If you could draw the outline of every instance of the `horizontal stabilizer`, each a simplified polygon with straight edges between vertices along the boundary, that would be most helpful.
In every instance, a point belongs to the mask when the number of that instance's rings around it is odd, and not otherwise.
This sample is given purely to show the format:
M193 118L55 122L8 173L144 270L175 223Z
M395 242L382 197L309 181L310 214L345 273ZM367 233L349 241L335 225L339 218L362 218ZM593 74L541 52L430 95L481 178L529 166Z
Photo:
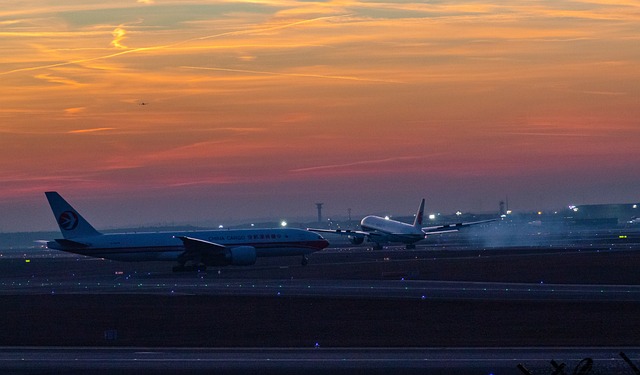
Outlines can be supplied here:
M61 245L65 248L74 248L78 249L79 248L87 248L91 245L68 239L55 239L55 242Z

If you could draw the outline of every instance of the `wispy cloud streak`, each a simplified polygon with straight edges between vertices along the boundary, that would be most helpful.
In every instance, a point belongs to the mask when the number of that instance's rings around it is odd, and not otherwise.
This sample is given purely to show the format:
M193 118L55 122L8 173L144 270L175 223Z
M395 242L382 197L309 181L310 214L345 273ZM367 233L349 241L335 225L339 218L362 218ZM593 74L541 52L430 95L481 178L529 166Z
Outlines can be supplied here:
M118 49L124 49L129 48L122 44L123 39L126 37L127 31L123 28L120 26L115 29L112 33L114 38L111 43L111 45Z
M367 82L384 83L404 83L403 81L391 80L368 78L348 76L342 76L326 75L302 73L288 73L276 72L262 71L248 70L224 68L212 67L204 67L184 66L181 68L200 70L207 70L231 72L244 73L263 75L285 76L296 77L315 78L328 79L343 80Z
M82 84L72 79L67 78L63 77L55 76L48 74L39 74L34 77L48 82L71 86L78 87L82 86Z
M115 130L115 128L105 127L101 128L83 129L73 130L68 132L68 134L79 134L90 133L103 132L108 131Z
M348 16L349 15L340 15L334 16L319 17L276 26L252 28L245 30L232 31L189 39L170 44L146 47L132 48L119 52L101 56L62 62L44 65L15 69L3 72L0 72L0 75L5 75L29 71L33 71L58 67L85 63L95 61L109 59L129 54L174 48L191 42L229 36L242 35L247 35L285 29L314 22L335 19ZM119 48L124 46L119 43L126 33L123 29L122 31L114 32L114 39L111 44Z
M309 172L326 171L348 168L375 165L398 162L401 161L410 161L423 159L427 158L424 156L402 156L400 157L394 157L382 159L368 160L353 162L352 163L336 164L317 166L311 167L301 168L290 170L290 172L295 173Z

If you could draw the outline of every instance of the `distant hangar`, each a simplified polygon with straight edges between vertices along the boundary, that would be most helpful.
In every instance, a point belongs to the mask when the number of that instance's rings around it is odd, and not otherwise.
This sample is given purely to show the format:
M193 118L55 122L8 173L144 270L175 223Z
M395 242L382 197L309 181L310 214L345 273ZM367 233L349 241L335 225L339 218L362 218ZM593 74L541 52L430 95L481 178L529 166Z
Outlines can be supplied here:
M633 224L635 223L640 224L640 203L626 203L622 204L597 204L570 206L569 211L566 215L566 219L572 221L576 224Z

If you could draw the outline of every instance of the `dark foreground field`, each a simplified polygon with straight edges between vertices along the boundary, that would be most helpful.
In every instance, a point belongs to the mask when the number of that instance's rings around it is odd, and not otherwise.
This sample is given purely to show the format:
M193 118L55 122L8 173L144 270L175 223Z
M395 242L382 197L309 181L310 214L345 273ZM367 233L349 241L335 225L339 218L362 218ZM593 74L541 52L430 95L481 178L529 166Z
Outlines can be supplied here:
M114 287L126 274L145 282L159 278L175 277L185 283L196 275L172 275L166 263L148 264L123 263L76 258L35 257L28 262L18 257L0 260L0 273L5 293L0 296L0 346L50 346L251 347L420 347L640 346L640 302L584 301L549 299L522 300L478 299L452 300L351 297L240 296L143 294L123 292L92 294L79 286L62 294L23 294L19 284L48 285L61 281L74 285L96 285L96 280ZM218 273L213 270L203 280L233 279L272 280L363 280L408 278L434 280L496 281L518 283L621 285L638 285L640 281L640 252L635 245L623 250L590 250L536 248L488 250L356 251L321 252L313 255L308 266L300 267L298 259L273 259L250 268L227 268Z
M272 297L164 296L115 294L111 295L18 295L0 296L3 314L0 320L0 346L138 346L235 347L403 347L491 346L640 346L640 303L620 302L522 301L486 301L476 300L452 301Z

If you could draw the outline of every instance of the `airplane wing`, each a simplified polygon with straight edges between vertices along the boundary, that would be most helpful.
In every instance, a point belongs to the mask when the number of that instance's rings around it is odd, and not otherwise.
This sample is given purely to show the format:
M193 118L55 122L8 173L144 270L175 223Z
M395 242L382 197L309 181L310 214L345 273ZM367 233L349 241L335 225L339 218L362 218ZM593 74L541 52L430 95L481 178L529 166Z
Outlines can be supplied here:
M176 236L176 238L180 239L183 243L187 252L199 253L222 252L227 248L222 245L207 241L190 237L184 236Z
M323 229L307 228L308 231L325 233L329 233L341 235L345 235L353 237L360 238L369 237L374 239L382 237L393 236L400 237L408 235L405 233L381 233L374 231L370 232L357 230L343 230L339 229L333 230L327 229ZM441 233L450 232L454 232L458 230L452 230L444 231ZM435 228L442 228L440 227L432 227Z
M425 231L424 236L426 239L427 235L442 234L449 233L458 232L458 229L451 229L447 230L432 230L428 232L426 232Z
M344 230L338 229L334 230L328 229L321 229L307 228L308 231L326 233L330 233L342 235L361 236L367 236L371 234L370 232L361 231L355 230Z
M487 219L489 220L484 220L472 222L465 222L449 224L437 226L423 227L422 230L426 234L435 234L448 233L457 231L461 228L470 226L480 224L496 221L498 219Z
M207 265L251 265L255 263L257 258L256 249L251 246L241 246L229 247L209 241L185 236L175 236L183 242L185 249L184 253L180 255L179 259L185 260L197 259Z
M314 232L327 233L331 233L340 235L347 236L350 242L355 245L359 245L364 243L365 239L371 239L376 237L376 233L356 230L344 230L338 229L334 230L326 229L321 229L307 228L307 230Z

